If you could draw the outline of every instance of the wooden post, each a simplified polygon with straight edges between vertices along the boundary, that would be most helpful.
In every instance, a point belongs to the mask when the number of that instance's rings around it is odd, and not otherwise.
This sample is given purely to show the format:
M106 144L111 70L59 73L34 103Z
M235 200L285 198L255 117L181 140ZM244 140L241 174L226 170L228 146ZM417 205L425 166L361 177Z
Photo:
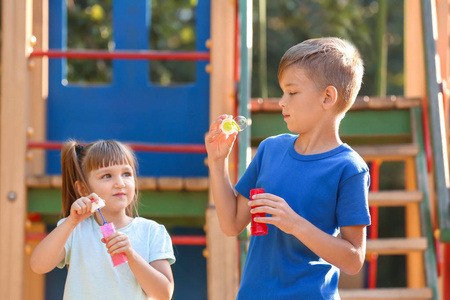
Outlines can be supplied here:
M220 114L234 114L234 100L235 96L234 85L235 21L236 1L211 0L211 57L210 102L210 122L214 121ZM206 214L207 260L207 272L208 300L231 300L236 298L238 283L238 246L236 238L225 237L220 228L217 215L212 197L210 190L209 204ZM236 167L234 157L230 157L230 174L234 176Z
M423 45L422 31L421 10L420 0L410 0L404 2L405 8L404 24L405 32L404 55L405 93L405 97L416 97L425 98L426 92L426 87ZM421 254L411 254L407 256L407 283L408 287L420 287L424 285L424 279L414 275L423 272L423 262L416 266L418 259L422 260ZM405 208L406 233L407 237L415 237L418 233L417 228L414 224L419 216L418 207L410 205ZM414 190L417 186L415 180L415 174L413 166L413 162L406 162L405 170L406 186L406 190ZM414 269L421 266L422 271L418 271Z
M34 58L29 61L30 77L30 111L33 112L30 116L30 130L29 135L30 141L46 141L46 114L48 91L48 57L41 58ZM33 28L32 35L36 37L36 43L34 47L35 50L48 51L48 0L35 0L33 3ZM45 150L41 149L32 149L29 154L31 155L30 160L27 166L27 174L31 175L41 175L45 174Z
M10 1L2 1L2 37L3 41L1 57L2 61L0 121L0 266L0 299L24 299L24 240L26 208L25 167L26 137L26 130L28 122L28 96L29 88L28 61L27 56L31 34L31 12L32 4L31 0L20 0Z
M406 255L407 269L407 285L411 288L425 287L425 271L423 253L419 251L417 252L410 253ZM405 208L405 227L406 237L411 238L417 238L422 236L421 229L420 207L418 203L407 204ZM417 184L416 180L417 176L415 162L415 158L408 158L405 162L405 190L410 191L417 191Z

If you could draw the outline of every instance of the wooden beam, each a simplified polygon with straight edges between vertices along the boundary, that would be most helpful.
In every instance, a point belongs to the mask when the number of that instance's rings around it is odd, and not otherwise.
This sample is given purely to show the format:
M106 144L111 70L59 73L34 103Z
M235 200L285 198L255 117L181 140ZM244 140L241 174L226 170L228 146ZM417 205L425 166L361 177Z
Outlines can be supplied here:
M46 141L46 116L48 92L48 57L30 59L28 63L30 78L30 111L31 111L29 124L30 128L29 133L29 137L30 141ZM48 0L38 0L33 2L33 29L32 33L36 40L33 49L36 50L48 51ZM31 159L27 165L27 174L45 174L45 151L41 149L28 150Z
M223 114L234 114L235 104L234 74L235 56L235 37L236 9L237 1L211 0L211 56L210 101L210 121L212 122L219 116ZM220 228L211 191L209 197L209 204L206 213L207 261L207 278L208 300L231 300L236 298L238 285L238 271L237 238L226 238ZM230 173L233 177L231 182L235 181L234 174L237 167L234 154L229 158L230 164Z
M371 299L394 300L394 299L423 300L432 299L433 293L431 289L427 288L417 288L413 289L407 288L378 288L370 290L364 289L356 289L340 290L339 293L342 300L364 300Z
M2 1L2 40L7 42L2 43L1 56L2 62L0 120L0 266L0 290L2 299L24 299L24 238L26 214L25 162L26 138L28 119L29 76L28 71L28 57L29 41L31 34L31 17L32 4L31 0L18 0L14 1Z

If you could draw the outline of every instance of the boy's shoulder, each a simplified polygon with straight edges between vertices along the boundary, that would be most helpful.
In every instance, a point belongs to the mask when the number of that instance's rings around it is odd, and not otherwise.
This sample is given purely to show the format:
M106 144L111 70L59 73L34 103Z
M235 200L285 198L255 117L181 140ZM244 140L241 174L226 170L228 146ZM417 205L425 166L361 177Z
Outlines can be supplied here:
M346 166L346 168L352 169L354 172L359 173L368 172L369 170L367 163L364 160L356 151L347 144L340 145L343 146L345 150L341 152L340 158Z
M298 137L298 135L297 135L285 133L284 134L274 135L276 136L271 136L263 140L260 144L260 146L283 146L291 144L293 145L295 141Z

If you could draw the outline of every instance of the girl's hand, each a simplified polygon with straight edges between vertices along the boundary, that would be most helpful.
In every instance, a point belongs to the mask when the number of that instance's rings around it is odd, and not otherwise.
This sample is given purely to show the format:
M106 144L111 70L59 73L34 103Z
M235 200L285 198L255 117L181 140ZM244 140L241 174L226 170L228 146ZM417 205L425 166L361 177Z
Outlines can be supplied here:
M86 197L81 197L78 199L72 204L69 217L68 217L73 223L78 224L87 218L92 215L91 210L92 205L92 201L96 202L97 203L100 198L94 193L93 193Z
M220 128L220 123L225 119L233 116L227 115L221 115L211 124L209 132L205 136L205 144L208 155L208 160L215 161L227 158L236 139L237 132L233 133L229 135L224 134Z
M133 249L130 242L129 238L126 234L119 231L117 231L107 237L109 238L106 240L103 238L100 240L107 245L106 246L110 255L114 255L120 253L124 253L129 257L132 253Z
M253 201L249 201L248 204L251 208L251 213L262 213L271 214L271 216L261 217L255 217L254 220L258 222L263 223L271 224L277 226L281 230L288 234L292 234L296 225L301 221L301 217L287 204L285 200L279 197L269 193L261 193L263 194L258 194L253 197Z

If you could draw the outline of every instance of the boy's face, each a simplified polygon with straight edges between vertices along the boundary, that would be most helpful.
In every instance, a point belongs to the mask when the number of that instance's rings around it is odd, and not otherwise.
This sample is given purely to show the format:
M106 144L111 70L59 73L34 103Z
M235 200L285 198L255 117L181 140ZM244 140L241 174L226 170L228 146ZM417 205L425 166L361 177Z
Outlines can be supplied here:
M282 109L283 116L289 130L294 133L302 134L310 131L320 123L323 111L322 100L324 99L325 95L324 91L319 91L314 83L307 77L305 72L300 68L295 66L291 66L285 69L280 80L280 86L283 92L283 95L279 102Z

